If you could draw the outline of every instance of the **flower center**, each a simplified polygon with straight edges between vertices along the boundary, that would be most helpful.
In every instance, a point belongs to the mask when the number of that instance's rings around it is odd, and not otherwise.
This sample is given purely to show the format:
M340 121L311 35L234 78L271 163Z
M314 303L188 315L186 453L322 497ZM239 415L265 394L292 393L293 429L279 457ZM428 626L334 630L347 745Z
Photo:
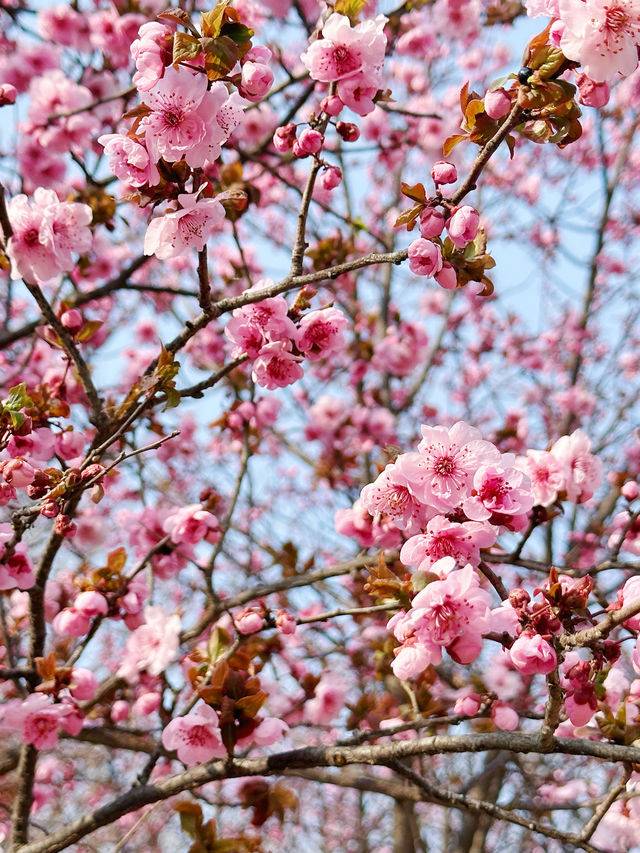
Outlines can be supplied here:
M626 12L622 8L615 6L617 7L606 7L606 27L611 30L618 31L626 29L629 18Z

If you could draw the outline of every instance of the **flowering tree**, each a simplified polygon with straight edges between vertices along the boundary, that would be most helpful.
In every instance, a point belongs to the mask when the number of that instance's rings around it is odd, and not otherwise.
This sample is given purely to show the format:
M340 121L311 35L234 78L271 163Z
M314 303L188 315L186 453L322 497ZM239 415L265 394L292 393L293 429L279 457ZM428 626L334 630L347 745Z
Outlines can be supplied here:
M104 850L277 851L634 851L640 822L640 436L640 298L636 286L640 150L640 0L438 0L388 5L360 0L240 0L166 8L154 0L28 6L11 0L0 8L0 145L1 386L0 391L0 730L0 837L9 853Z

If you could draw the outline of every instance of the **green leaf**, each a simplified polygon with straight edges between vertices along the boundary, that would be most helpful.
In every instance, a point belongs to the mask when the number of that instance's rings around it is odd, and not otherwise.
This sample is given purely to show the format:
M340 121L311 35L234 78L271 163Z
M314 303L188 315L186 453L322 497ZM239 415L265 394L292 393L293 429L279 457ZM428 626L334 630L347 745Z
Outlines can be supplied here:
M366 5L366 0L336 0L334 7L334 12L347 16L352 24L356 23L360 13Z
M224 35L230 38L237 44L242 44L247 42L254 36L254 30L238 22L234 22L223 25Z

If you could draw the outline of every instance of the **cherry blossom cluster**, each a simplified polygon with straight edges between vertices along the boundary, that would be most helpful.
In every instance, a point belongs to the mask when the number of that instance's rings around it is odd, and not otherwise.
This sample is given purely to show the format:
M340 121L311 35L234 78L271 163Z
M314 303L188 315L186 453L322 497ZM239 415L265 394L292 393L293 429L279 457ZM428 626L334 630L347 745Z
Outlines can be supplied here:
M341 533L349 530L345 520L349 518L357 531L356 518L367 529L362 512L370 514L369 534L381 548L393 546L393 527L407 537L400 551L400 560L419 574L438 577L413 599L411 611L394 616L389 625L403 645L398 649L393 671L403 678L422 672L429 663L439 663L443 647L459 662L469 663L480 654L483 632L489 631L489 594L481 587L475 569L481 564L481 550L493 547L502 531L524 531L534 506L548 506L559 499L580 503L590 498L601 483L602 464L590 451L590 441L580 429L557 440L550 451L528 451L526 456L500 452L494 444L482 438L480 431L460 421L450 428L423 426L418 452L404 453L386 467L373 484L365 486L357 503L351 511L342 511L337 521ZM516 642L514 664L524 672L548 672L557 665L554 651L535 629L520 636Z
M637 44L640 39L640 6L636 0L618 0L614 3L600 0L526 0L527 13L532 16L546 16L554 18L550 33L551 42L560 48L566 57L581 64L587 77L598 83L614 80L617 75L628 76L635 70L638 64Z
M289 307L283 296L276 296L264 299L233 311L232 316L225 328L225 334L233 345L232 354L234 358L245 355L252 359L252 378L257 384L269 389L290 385L304 375L300 361L306 358L313 362L330 357L344 348L343 333L347 325L347 319L339 309L332 307L314 310L304 315L297 326L289 315ZM256 283L255 289L259 290L274 285L271 280L265 279Z
M73 202L61 202L54 190L37 187L31 200L24 194L17 195L8 202L7 210L13 233L9 240L7 249L11 262L11 274L14 279L23 278L32 284L52 279L60 273L74 268L76 261L73 254L82 255L91 248L93 237L90 227L93 216L89 205Z
M419 226L421 237L413 241L408 247L409 265L412 272L417 275L434 278L443 289L452 290L457 287L457 276L454 264L444 259L443 255L444 245L440 237L446 226L450 244L462 250L477 237L480 221L478 212L469 205L450 205L440 194L440 189L443 185L454 184L458 178L456 167L447 161L438 161L432 167L431 174L436 190L436 203L442 206L443 212L438 211L437 206L427 206L420 215Z
M312 42L301 58L312 79L323 83L336 84L337 94L331 98L330 115L337 115L344 104L362 117L374 110L374 99L382 84L381 72L387 43L384 29L388 19L381 15L352 26L349 18L344 15L333 13L324 21L320 38Z

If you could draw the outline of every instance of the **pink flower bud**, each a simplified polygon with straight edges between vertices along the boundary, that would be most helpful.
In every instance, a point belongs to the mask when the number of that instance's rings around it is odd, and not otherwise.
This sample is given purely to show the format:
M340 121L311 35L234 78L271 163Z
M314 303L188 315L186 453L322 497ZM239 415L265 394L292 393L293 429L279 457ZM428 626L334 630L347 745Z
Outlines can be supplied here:
M592 80L585 74L577 74L576 81L579 91L579 95L578 100L584 105L599 108L603 107L608 103L610 96L610 88L606 82L599 83Z
M431 173L432 178L436 186L446 184L454 183L457 179L457 171L454 165L446 161L438 161L432 166Z
M340 169L332 166L322 172L319 179L319 183L322 188L329 191L338 186L342 180L342 173Z
M17 89L11 84L5 83L0 85L0 107L3 106L15 103L17 95Z
M460 207L455 208L447 223L447 229L452 242L459 248L463 248L474 239L477 233L479 225L479 215L475 209L468 205L464 205Z
M85 613L77 611L75 608L65 608L58 613L54 618L52 622L52 626L55 632L62 636L73 637L77 637L84 636L88 631L90 627L90 619Z
M17 457L0 463L0 472L7 483L17 488L23 488L31 484L35 478L36 470L27 460L22 457Z
M62 313L60 320L61 324L66 328L74 332L80 329L83 324L83 318L81 312L76 309L71 309Z
M491 710L491 714L493 721L497 728L508 731L515 730L518 726L518 714L511 706L504 702L497 701L492 704Z
M284 610L279 610L276 615L275 623L278 630L283 634L293 634L296 629L296 622L293 616Z
M129 714L129 703L123 700L117 700L112 704L110 713L111 719L114 723L122 722L128 718Z
M360 131L356 125L352 123L339 121L336 125L336 129L338 133L345 142L356 142L360 135Z
M251 609L243 610L235 620L238 631L242 634L251 634L261 630L264 625L264 621L262 615Z
M554 670L557 664L557 658L556 653L552 646L538 634L533 634L527 631L522 633L510 648L509 653L513 664L522 674L546 674Z
M435 280L443 289L450 290L455 290L457 286L457 274L454 266L447 262L443 262L442 268L435 276Z
M326 96L321 102L320 107L322 111L331 116L337 116L343 108L344 104L338 95Z
M244 63L242 67L241 80L238 88L241 95L251 101L256 102L260 101L269 91L273 83L274 77L273 73L269 67L263 64L249 61Z
M74 608L78 611L83 613L90 618L92 618L99 614L105 615L108 611L108 604L104 596L95 590L86 590L78 595L74 602Z
M558 48L560 48L560 43L565 30L565 24L560 20L556 20L551 26L548 39L549 43Z
M159 693L155 692L146 692L139 696L135 702L132 708L133 713L142 716L147 716L158 710L161 702L161 697Z
M445 222L442 213L432 208L428 208L420 215L419 228L421 236L426 239L431 239L440 235L444 227Z
M511 108L511 100L506 92L502 87L494 91L487 92L484 99L484 106L485 112L491 119L498 119L508 114Z
M266 63L270 61L272 57L272 52L266 45L254 45L245 55L243 61L245 62L262 63Z
M318 153L322 148L324 137L320 132L307 127L301 134L298 140L298 144L304 156ZM294 154L295 152L295 145L294 147Z
M429 277L433 276L442 269L442 256L441 249L439 245L431 241L420 238L411 243L408 250L409 262L410 269L414 274Z
M296 127L294 123L290 123L280 127L278 127L274 133L273 142L274 148L281 153L285 153L291 149L296 139Z
M478 711L482 703L481 695L473 693L466 696L460 697L457 699L454 705L454 713L461 716L473 716L478 713Z
M91 700L94 696L98 688L98 681L95 675L89 669L83 668L73 668L72 673L71 682L69 688L72 696L79 701Z
M640 489L635 481L628 481L622 486L621 490L621 494L629 501L633 501L638 497L640 493Z

